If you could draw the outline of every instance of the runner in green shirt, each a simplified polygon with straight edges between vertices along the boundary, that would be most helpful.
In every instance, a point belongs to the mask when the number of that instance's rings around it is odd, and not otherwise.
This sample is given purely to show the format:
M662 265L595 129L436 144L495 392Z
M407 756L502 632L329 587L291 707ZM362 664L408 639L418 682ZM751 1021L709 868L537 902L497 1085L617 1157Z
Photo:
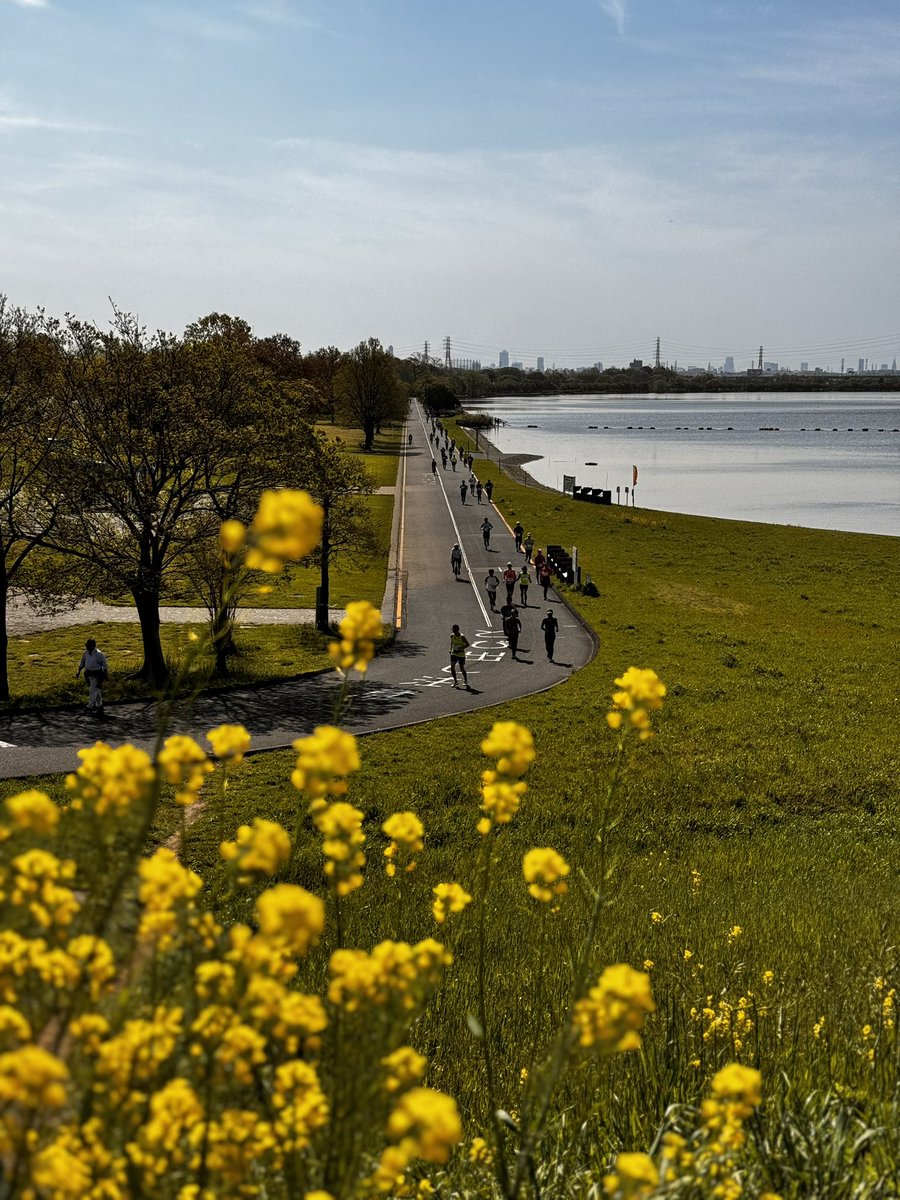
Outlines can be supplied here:
M453 625L450 640L450 666L454 688L458 688L457 667L461 671L466 690L471 690L468 681L465 665L465 652L469 644L468 640L460 631L459 625Z

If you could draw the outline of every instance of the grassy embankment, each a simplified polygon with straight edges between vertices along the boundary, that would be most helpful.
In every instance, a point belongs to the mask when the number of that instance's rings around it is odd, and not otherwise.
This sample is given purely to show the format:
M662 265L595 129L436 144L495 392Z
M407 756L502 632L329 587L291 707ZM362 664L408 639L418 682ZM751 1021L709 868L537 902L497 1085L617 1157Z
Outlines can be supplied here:
M888 1196L900 1189L900 1136L897 1131L898 1039L875 981L899 984L897 882L900 865L897 807L895 598L900 588L900 556L896 540L584 505L502 479L493 493L508 520L521 519L539 541L575 545L602 595L569 597L600 635L600 654L563 688L485 711L363 739L363 769L349 796L367 814L369 878L344 904L346 944L369 947L384 937L422 938L436 931L429 912L431 886L457 879L473 890L481 739L493 720L514 719L534 730L538 756L520 814L501 838L490 907L487 981L501 1102L514 1111L520 1102L520 1071L565 1012L568 948L591 903L581 877L596 881L599 864L594 832L615 740L603 721L614 676L630 665L654 667L670 689L654 741L639 747L621 788L622 817L614 833L613 903L602 920L596 963L649 961L658 1010L646 1030L644 1054L584 1063L559 1094L556 1132L543 1150L566 1170L545 1194L583 1196L614 1148L648 1148L671 1103L695 1103L717 1065L735 1059L761 1067L768 1103L754 1132L765 1185L787 1196ZM465 925L450 978L415 1031L414 1042L431 1060L428 1082L457 1096L470 1134L487 1132L483 1070L465 1015L476 1010L475 938ZM254 813L292 826L298 800L289 782L292 755L277 752L251 760L192 826L185 856L190 865L210 878L222 839ZM428 838L418 871L404 880L403 906L381 869L381 822L390 812L412 808L424 820ZM532 846L554 846L572 865L572 890L543 926L521 880L521 856ZM297 881L321 890L319 839L309 832ZM456 1178L468 1195L488 1194L462 1164ZM847 1187L816 1190L837 1161ZM247 900L227 898L222 910L245 915ZM852 1155L849 1146L865 1130L875 1131Z
M47 707L84 702L85 684L73 676L86 637L94 636L110 660L111 674L105 693L107 701L143 698L154 692L127 677L142 661L139 624L99 622L90 626L74 626L9 638L9 667L11 692L17 707ZM328 667L327 638L319 637L311 627L286 624L242 625L238 610L235 635L236 652L228 678L212 681L211 686L231 686L287 677ZM394 496L373 494L367 498L379 550L373 553L347 554L336 559L331 578L331 608L342 608L352 599L366 599L380 608L385 588ZM317 568L295 566L270 579L260 574L259 580L273 586L267 595L247 594L242 605L263 608L313 608L319 576ZM399 427L379 435L372 454L350 451L362 459L376 487L395 485L401 432ZM179 663L188 625L162 625L162 640L167 659L174 668ZM352 442L355 432L330 425L324 430L330 437ZM189 603L189 595L176 585L170 603L183 605ZM201 658L193 675L198 680L208 673L209 662ZM197 623L206 623L206 610L198 606Z

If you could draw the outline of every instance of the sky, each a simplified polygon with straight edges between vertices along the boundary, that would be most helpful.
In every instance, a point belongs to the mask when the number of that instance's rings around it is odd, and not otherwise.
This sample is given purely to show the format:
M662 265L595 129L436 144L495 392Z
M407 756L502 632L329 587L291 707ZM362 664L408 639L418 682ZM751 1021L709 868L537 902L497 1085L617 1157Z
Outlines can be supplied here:
M786 366L892 362L900 353L900 11L898 0L718 0L232 0L0 0L0 291L16 304L108 323L113 303L149 326L178 332L206 312L225 312L247 319L259 335L286 332L309 350L329 343L345 349L373 335L403 356L451 340L453 358L496 362L501 348L531 367L539 354L559 367L653 359L658 336L663 362L747 366L758 355Z

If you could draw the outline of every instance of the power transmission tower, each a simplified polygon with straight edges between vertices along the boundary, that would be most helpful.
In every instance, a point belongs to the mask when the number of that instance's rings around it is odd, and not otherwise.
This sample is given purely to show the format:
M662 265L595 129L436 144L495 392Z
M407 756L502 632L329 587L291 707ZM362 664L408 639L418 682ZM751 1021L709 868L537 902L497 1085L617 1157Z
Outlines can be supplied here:
M423 361L426 366L429 362L429 356L430 346L427 340L424 343L424 348Z
M445 369L449 373L452 367L451 358L451 340L449 336L446 336L444 340Z

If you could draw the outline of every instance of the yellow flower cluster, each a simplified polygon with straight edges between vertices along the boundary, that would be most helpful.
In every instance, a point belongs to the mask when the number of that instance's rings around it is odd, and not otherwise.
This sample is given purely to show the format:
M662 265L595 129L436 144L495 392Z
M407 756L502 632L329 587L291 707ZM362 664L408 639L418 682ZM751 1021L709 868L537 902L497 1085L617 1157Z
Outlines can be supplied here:
M595 1049L602 1053L619 1052L641 1048L641 1039L638 1031L643 1027L646 1014L654 1012L656 1007L651 992L649 975L635 970L625 963L605 968L596 985L586 996L577 1001L573 1011L573 1024L578 1046L585 1049Z
M240 521L230 520L223 523L220 530L220 545L227 564L247 544L245 563L249 570L260 570L272 574L278 573L288 561L298 561L310 555L322 537L323 510L306 492L294 489L266 489L260 496L257 512L248 531Z
M287 884L277 884L261 894L256 902L255 913L260 935L270 943L292 956L302 957L306 955L311 945L316 943L324 930L325 918L324 904L321 899L297 885Z
M245 754L249 751L251 744L251 736L244 726L239 724L223 724L209 731L206 736L212 747L212 751L218 759L227 761L236 766L242 762Z
M175 801L189 808L196 801L204 782L204 776L214 771L214 766L198 743L191 737L184 735L174 735L166 739L157 760L163 780L176 787Z
M272 877L289 861L291 853L291 838L280 824L260 818L254 818L252 826L243 825L238 828L234 841L223 841L220 845L220 855L234 869L238 883L243 887L252 882L255 877Z
M428 1065L427 1059L408 1046L402 1046L380 1060L385 1071L384 1088L389 1093L393 1093L406 1089L423 1079Z
M651 1156L640 1152L624 1152L617 1155L613 1171L604 1178L603 1185L605 1193L616 1200L648 1200L660 1184L660 1174Z
M5 799L4 805L12 824L17 830L30 832L39 836L51 835L57 828L60 817L60 810L45 793L32 789Z
M291 778L293 785L310 798L312 811L323 805L325 796L338 797L346 794L348 787L346 776L359 769L360 761L355 737L334 726L317 726L311 736L295 740L292 747L298 754L296 766Z
M346 614L339 624L341 640L329 644L329 653L337 669L344 672L354 669L361 673L365 672L374 655L376 641L382 636L383 628L380 611L367 601L353 601L347 605Z
M444 924L450 915L462 912L471 901L473 897L457 882L439 883L432 890L435 898L432 905L432 911L434 918L438 924Z
M86 808L101 816L112 814L121 816L133 808L145 804L156 785L156 772L149 754L130 745L124 745L115 749L99 740L92 748L78 750L78 754L81 764L75 773L66 777L66 787L75 794L71 806L77 811Z
M174 943L174 938L179 926L179 914L183 917L193 915L193 901L203 887L202 879L194 872L182 866L174 852L166 847L160 847L151 858L142 860L138 867L139 884L138 897L143 907L138 933L140 939L154 943L160 951L168 950Z
M415 1087L401 1096L388 1118L386 1129L387 1136L395 1144L384 1149L372 1182L377 1190L395 1195L402 1189L406 1167L415 1159L438 1164L447 1162L453 1149L462 1139L462 1126L455 1100L444 1094L426 1087Z
M388 817L382 825L382 830L391 840L389 846L385 849L384 854L388 861L386 865L386 873L391 877L395 876L398 865L406 872L413 871L417 865L417 855L422 851L424 844L424 827L418 817L413 812L398 812Z
M661 709L666 690L665 686L653 670L630 667L622 676L614 681L618 689L612 696L612 709L605 719L612 730L621 730L626 713L630 727L638 730L641 738L645 740L653 736L650 727L650 712Z
M568 891L568 885L564 878L569 874L570 868L560 854L550 848L534 848L524 855L522 869L530 896L546 904Z
M329 964L331 979L328 994L330 1002L353 1014L372 1006L394 1004L406 1010L416 1009L439 982L444 968L452 963L452 954L435 939L426 939L414 945L403 942L385 941L375 946L371 953L356 949L340 949L332 954Z
M80 907L73 891L62 884L75 878L76 864L71 860L61 860L51 853L40 848L33 848L14 857L11 864L13 872L10 889L10 900L13 905L26 907L41 929L61 928L71 924Z
M495 767L482 772L482 816L476 828L484 836L495 826L509 823L518 811L521 800L528 787L521 779L535 759L533 738L530 731L514 722L496 722L480 748L486 756L496 759Z
M753 1028L753 1021L750 1015L750 1009L753 1002L752 992L745 996L741 996L734 1005L723 997L714 1003L713 996L707 996L706 1003L702 1008L692 1007L690 1013L692 1019L702 1024L702 1036L704 1042L716 1042L723 1045L729 1045L735 1053L739 1053L743 1048L746 1039Z
M316 812L313 819L319 831L323 836L322 850L326 858L325 873L332 881L339 897L344 897L363 885L362 869L366 860L362 847L365 842L365 836L362 832L363 813L348 802L336 801L327 807Z

